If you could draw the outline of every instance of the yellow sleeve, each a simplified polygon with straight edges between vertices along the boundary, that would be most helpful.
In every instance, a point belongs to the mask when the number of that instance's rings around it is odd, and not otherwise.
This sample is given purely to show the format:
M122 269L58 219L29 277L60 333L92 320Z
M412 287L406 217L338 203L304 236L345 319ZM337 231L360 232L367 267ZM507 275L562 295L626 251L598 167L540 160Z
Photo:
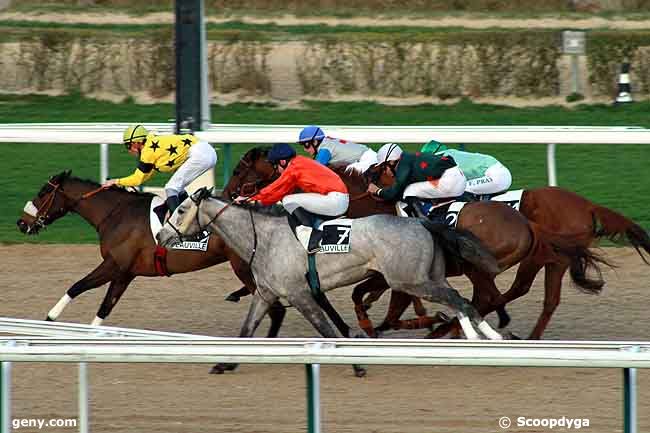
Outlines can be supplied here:
M147 173L143 173L139 168L134 171L134 173L129 176L117 179L117 184L121 186L138 186L145 182L151 178L155 172L153 170Z
M138 186L145 182L153 176L155 172L155 165L152 163L148 163L141 160L138 165L134 173L129 176L117 179L117 184L121 186Z

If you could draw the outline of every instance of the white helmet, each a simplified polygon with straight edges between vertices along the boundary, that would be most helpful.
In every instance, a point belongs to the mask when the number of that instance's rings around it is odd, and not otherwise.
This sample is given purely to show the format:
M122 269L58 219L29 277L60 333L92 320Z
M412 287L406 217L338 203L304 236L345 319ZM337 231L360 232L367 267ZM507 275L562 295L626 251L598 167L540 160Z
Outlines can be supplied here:
M392 143L387 143L382 146L377 153L377 157L378 165L388 161L392 161L399 160L401 157L403 152L399 145Z

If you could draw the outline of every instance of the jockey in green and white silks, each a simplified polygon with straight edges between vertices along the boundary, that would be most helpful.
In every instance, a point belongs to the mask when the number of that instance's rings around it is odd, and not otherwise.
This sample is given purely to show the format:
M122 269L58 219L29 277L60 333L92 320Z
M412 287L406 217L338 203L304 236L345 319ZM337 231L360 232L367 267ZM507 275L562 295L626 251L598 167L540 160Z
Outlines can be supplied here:
M419 152L415 154L405 153L396 143L387 143L378 150L378 161L394 174L395 181L392 186L385 188L379 188L371 183L367 191L389 201L400 200L407 201L412 198L427 199L441 199L458 197L465 191L466 181L465 177L453 158L442 155L426 154Z
M467 180L466 187L466 191L478 195L485 195L494 194L506 191L510 188L512 181L512 177L509 169L492 156L478 153L461 151L454 149L449 149L444 145L432 139L421 148L421 153L433 153L440 156L451 156L463 172Z

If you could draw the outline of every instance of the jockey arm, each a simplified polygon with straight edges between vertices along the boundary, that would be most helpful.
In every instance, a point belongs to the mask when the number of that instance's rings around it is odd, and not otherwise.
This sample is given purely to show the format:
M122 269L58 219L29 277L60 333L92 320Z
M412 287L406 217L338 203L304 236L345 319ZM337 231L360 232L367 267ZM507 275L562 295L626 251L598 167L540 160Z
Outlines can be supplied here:
M251 201L259 201L262 205L267 206L271 205L279 201L296 188L296 178L294 175L290 164L277 180L264 188L256 195L251 198Z
M117 185L122 186L138 186L142 184L151 178L155 174L154 165L153 163L148 163L140 161L134 173L129 176L117 179Z
M332 157L332 155L329 149L323 148L319 149L315 159L318 162L326 166L327 166L330 161Z
M411 174L411 166L403 159L397 166L395 177L395 182L389 187L380 189L377 194L381 198L388 201L392 201L399 200L403 192L408 185Z

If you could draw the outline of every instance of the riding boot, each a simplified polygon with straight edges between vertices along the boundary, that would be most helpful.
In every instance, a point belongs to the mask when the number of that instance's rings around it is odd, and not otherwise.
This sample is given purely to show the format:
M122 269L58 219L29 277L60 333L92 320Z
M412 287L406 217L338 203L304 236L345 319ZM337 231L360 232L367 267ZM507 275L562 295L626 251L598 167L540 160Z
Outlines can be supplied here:
M322 231L318 229L322 221L310 212L301 207L297 207L292 213L294 217L299 223L301 225L311 227L312 230L308 244L308 254L314 254L320 250L320 242L322 238Z
M169 209L170 215L173 214L176 209L180 204L180 201L178 195L169 195L166 200L166 203Z
M167 207L163 204L162 204L158 206L156 206L153 210L154 212L157 216L162 225L165 223L165 216L167 211Z

